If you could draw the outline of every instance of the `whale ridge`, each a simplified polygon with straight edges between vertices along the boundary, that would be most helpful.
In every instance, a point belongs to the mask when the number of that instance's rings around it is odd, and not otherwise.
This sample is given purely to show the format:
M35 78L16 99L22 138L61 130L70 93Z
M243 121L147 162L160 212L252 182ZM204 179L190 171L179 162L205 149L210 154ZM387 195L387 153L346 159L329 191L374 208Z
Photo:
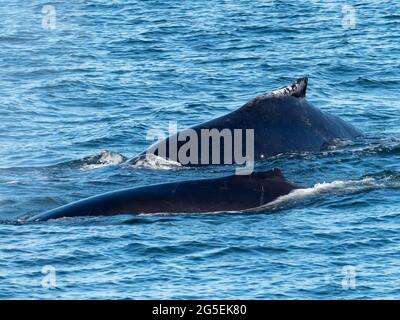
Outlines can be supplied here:
M292 82L289 86L283 87L279 89L262 94L256 97L255 100L258 100L273 97L284 97L291 96L297 98L305 98L306 96L307 89L308 83L308 76L304 76L299 78Z

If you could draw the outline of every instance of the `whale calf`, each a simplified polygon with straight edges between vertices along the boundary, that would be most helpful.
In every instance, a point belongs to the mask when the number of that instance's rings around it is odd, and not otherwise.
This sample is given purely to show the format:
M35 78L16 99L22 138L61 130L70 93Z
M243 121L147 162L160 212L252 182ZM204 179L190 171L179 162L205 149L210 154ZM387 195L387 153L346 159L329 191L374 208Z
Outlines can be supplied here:
M92 197L63 206L31 217L28 221L43 221L67 217L96 216L108 216L122 214L180 213L199 213L229 211L238 211L260 207L300 187L288 181L279 169L263 172L254 172L249 175L234 175L210 179L204 179L167 183L142 187L120 190Z
M334 140L351 139L361 135L360 131L339 117L320 110L306 100L306 92L309 78L303 77L293 82L290 86L258 96L235 111L215 119L184 130L159 141L138 156L130 160L131 165L135 163L149 155L154 155L186 165L191 166L213 164L243 164L246 160L253 161L261 160L278 154L298 152L318 152ZM245 139L246 135L248 130L252 130L252 139ZM234 139L234 130L242 132L238 139ZM248 150L251 154L250 159L242 154ZM203 133L213 131L217 135L211 136ZM232 143L232 149L227 145ZM220 141L209 141L215 139ZM230 137L229 132L233 133ZM192 139L193 135L197 136Z

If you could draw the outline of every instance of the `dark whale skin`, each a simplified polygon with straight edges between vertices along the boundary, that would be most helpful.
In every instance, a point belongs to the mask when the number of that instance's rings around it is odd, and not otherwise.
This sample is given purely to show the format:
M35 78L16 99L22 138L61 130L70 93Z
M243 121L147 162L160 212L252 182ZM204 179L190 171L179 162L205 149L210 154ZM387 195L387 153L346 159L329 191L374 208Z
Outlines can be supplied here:
M28 221L43 221L65 217L98 216L108 216L122 214L180 213L198 213L228 211L236 211L254 208L264 205L300 187L288 181L283 175L279 169L263 172L254 172L249 175L235 175L211 179L205 179L168 183L116 191L92 197L66 205L32 217Z
M198 160L185 165L191 166L202 165L201 146L201 129L215 129L219 130L228 129L254 129L254 161L261 160L279 154L301 152L319 152L328 144L335 140L347 140L363 135L360 131L337 116L323 111L315 107L305 99L308 80L307 76L297 80L290 86L271 93L264 94L253 99L238 109L228 114L204 123L191 127L198 135ZM169 148L169 141L177 135L173 135L165 140L154 145L150 148L131 160L130 163L135 163L138 159L143 159L148 153L157 155L167 159L180 162L178 159L170 157ZM224 162L224 139L221 139L221 144L219 149L221 162L217 164L232 164ZM159 154L157 148L164 142L166 146L165 156ZM208 164L212 164L212 150L210 146L209 153ZM190 139L177 142L178 149ZM243 137L242 150L246 150L246 143Z

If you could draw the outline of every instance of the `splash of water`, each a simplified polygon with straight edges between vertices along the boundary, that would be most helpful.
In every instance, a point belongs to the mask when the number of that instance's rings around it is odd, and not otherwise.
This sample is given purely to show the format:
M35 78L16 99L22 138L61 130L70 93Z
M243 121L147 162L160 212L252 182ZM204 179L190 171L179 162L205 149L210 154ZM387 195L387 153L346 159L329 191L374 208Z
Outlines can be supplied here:
M152 154L148 154L145 156L139 157L134 163L130 165L131 168L135 168L136 169L141 168L157 170L173 170L182 167L180 163L160 157L156 155Z
M316 183L312 188L297 189L286 195L282 196L271 202L262 206L247 211L252 212L257 211L274 210L293 205L312 199L319 196L334 194L341 194L352 193L382 187L382 184L370 176L359 180L349 180L345 181L341 180L330 182Z
M126 161L126 158L122 155L121 154L112 152L113 151L104 150L99 154L85 158L81 161L85 164L79 169L82 171L87 171L111 165L117 165L122 163Z

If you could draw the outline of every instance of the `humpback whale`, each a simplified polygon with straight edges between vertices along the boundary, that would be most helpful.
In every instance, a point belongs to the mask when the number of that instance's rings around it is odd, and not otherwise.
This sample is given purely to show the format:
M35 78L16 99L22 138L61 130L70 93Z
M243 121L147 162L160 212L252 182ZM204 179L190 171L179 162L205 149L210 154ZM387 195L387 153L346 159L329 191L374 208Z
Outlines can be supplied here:
M361 135L360 131L337 116L323 111L314 106L306 100L306 93L308 81L308 77L303 77L293 82L290 86L260 95L251 100L235 111L210 121L192 127L172 135L165 139L161 139L151 147L129 161L129 163L133 164L149 155L153 155L185 165L192 166L210 164L242 164L248 160L253 161L261 160L279 154L297 152L318 152L334 140L351 139ZM238 130L243 133L232 143L232 135L228 134ZM252 130L251 139L244 139L244 131ZM244 150L252 152L250 159L242 154ZM203 135L207 130L216 132L216 135ZM185 155L184 162L179 155ZM230 149L228 144L233 144ZM191 148L187 147L191 142ZM234 157L239 153L240 157ZM210 141L215 139L220 141ZM195 139L191 138L195 135Z
M31 217L28 221L43 221L67 217L96 216L108 216L122 214L180 213L200 213L230 211L238 211L260 207L300 187L288 181L279 169L274 169L266 172L254 172L249 175L234 175L210 179L204 179L167 183L121 190L95 196L60 207Z

